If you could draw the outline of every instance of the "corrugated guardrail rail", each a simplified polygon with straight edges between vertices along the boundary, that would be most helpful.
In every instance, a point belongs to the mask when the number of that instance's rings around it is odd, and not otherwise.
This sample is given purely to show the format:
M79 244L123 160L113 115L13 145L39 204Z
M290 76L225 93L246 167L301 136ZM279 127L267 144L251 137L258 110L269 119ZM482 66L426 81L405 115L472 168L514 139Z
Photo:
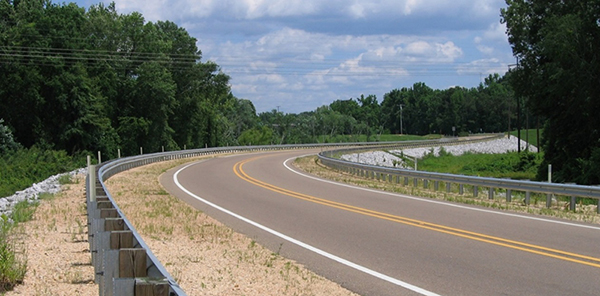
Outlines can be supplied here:
M420 184L426 189L431 189L429 184L434 183L433 190L438 190L440 182L445 184L446 192L450 192L453 184L458 184L459 194L464 194L465 185L471 186L474 197L478 197L479 187L488 188L488 198L493 199L498 188L503 190L506 201L510 202L514 192L525 192L524 202L529 206L531 193L539 193L546 194L546 207L551 208L553 196L564 196L569 197L569 210L575 210L578 198L586 198L597 199L597 213L600 214L600 186L589 186L529 181L457 175L378 166L357 163L339 159L337 156L364 151L364 148L349 148L336 150L324 151L319 154L320 161L325 165L355 175L407 185L412 182L416 188ZM453 144L461 144L466 142L453 142Z
M207 155L259 151L339 147L360 147L364 149L375 147L406 147L427 146L442 142L446 144L456 142L456 139L443 139L439 140L400 142L358 143L323 144L293 145L251 146L201 149L159 153L128 157L104 162L96 166L90 164L86 183L89 243L92 256L92 264L95 270L95 281L99 286L99 296L185 296L185 292L181 289L144 242L133 226L127 219L115 202L104 183L108 178L120 172L152 163Z

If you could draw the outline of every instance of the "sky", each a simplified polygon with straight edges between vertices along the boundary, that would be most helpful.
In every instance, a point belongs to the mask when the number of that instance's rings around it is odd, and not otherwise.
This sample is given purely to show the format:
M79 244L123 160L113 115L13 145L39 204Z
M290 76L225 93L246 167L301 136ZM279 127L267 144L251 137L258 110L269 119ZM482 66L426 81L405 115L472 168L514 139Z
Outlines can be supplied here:
M382 102L385 93L421 82L435 89L446 89L454 86L477 87L490 73L504 75L509 65L515 63L504 25L500 23L500 9L507 6L503 0L231 0L114 0L118 12L124 15L135 11L142 13L146 21L171 21L186 29L191 36L197 38L197 46L202 52L202 61L215 61L229 77L233 96L252 101L258 113L278 110L284 113L299 113L312 110L335 101L374 95ZM78 5L86 8L101 1L107 4L113 1L75 0Z

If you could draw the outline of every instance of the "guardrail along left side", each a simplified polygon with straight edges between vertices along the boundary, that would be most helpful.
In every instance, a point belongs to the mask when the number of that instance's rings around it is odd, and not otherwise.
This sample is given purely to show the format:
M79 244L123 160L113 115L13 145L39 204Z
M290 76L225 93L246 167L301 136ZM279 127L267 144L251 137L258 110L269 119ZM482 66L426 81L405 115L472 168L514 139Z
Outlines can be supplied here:
M141 240L123 216L118 208L111 199L103 187L98 177L99 166L89 166L86 185L86 199L88 219L88 238L92 264L95 272L94 281L99 287L99 296L115 296L119 295L126 296L181 296L186 294L172 288L173 283L154 267L153 257Z

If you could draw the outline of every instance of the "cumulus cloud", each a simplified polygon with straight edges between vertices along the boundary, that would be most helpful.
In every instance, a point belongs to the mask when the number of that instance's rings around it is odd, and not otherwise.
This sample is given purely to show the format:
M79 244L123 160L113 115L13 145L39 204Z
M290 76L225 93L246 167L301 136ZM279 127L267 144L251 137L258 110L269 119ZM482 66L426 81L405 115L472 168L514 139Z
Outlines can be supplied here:
M186 28L198 41L197 45L203 53L203 60L215 60L231 78L232 92L238 97L252 100L259 112L272 110L277 105L286 106L285 112L298 112L310 110L338 99L346 99L364 94L374 94L380 97L392 89L411 85L416 82L425 82L431 87L442 88L448 85L472 86L478 83L480 74L501 71L512 57L505 33L505 27L499 23L499 10L506 5L504 0L431 0L425 1L409 0L145 0L114 0L119 13L141 12L148 21L170 20ZM80 3L91 0L74 0Z
M461 75L474 75L487 76L495 73L504 74L507 70L507 64L502 63L496 58L490 58L488 59L481 59L469 62L465 64L458 67L457 73Z

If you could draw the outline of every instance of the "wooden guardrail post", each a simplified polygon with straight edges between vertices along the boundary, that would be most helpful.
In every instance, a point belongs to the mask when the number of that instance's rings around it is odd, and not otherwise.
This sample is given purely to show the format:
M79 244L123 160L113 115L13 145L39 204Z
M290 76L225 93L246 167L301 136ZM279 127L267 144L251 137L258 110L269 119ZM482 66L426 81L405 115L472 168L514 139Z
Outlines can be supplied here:
M165 280L159 280L153 279L155 280L145 279L137 279L135 283L135 296L169 296L169 283Z
M122 249L119 249L119 258L118 277L124 278L128 278L147 277L146 267L147 265L147 261L146 250L142 248L126 248Z
M124 230L126 231L114 231L110 233L110 249L133 248L135 243L136 243L134 239L133 232L129 230Z

